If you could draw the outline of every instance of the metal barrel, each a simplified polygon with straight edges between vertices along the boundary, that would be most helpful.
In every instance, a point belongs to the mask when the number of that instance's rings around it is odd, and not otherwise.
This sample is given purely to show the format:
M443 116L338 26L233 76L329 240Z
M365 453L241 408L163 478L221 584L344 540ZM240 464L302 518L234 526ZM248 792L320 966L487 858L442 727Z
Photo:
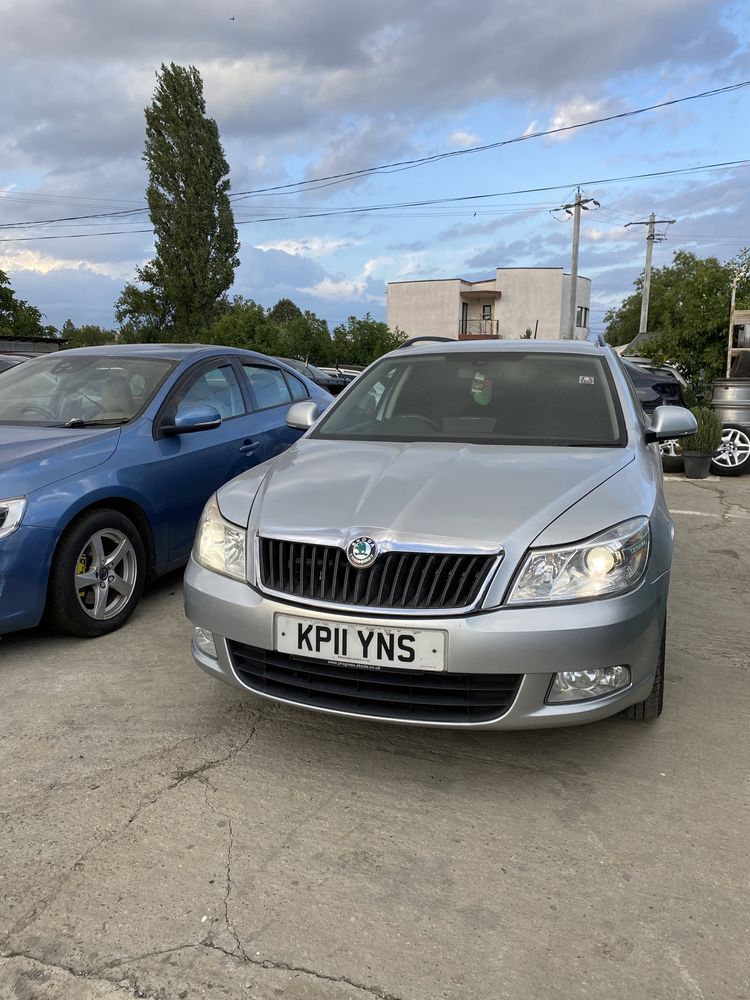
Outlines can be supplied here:
M750 379L728 379L717 379L713 384L712 394L710 405L719 415L724 425L735 424L750 428Z

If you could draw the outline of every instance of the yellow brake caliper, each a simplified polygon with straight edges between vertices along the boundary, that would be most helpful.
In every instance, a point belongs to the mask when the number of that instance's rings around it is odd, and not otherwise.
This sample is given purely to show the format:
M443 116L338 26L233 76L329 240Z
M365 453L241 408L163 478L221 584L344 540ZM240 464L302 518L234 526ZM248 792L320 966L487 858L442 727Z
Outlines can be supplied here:
M87 568L85 555L82 552L77 565L76 570L77 574L82 574L86 572ZM80 598L83 599L85 594L85 588L79 590L78 593Z

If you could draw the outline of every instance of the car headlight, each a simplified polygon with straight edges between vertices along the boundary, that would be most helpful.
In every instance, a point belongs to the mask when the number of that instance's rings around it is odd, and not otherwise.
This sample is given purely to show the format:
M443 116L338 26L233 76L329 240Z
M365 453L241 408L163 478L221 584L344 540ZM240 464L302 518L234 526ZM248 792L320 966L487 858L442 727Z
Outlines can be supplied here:
M27 507L28 500L24 497L4 500L0 500L0 539L4 538L12 534L20 525Z
M208 501L202 513L197 532L193 550L194 559L206 568L239 580L245 580L246 564L246 530L224 519L220 512L215 494Z
M508 604L529 604L598 598L618 594L635 586L643 576L647 565L650 542L649 518L639 517L620 524L584 542L565 547L532 550L528 555L517 577L508 600Z

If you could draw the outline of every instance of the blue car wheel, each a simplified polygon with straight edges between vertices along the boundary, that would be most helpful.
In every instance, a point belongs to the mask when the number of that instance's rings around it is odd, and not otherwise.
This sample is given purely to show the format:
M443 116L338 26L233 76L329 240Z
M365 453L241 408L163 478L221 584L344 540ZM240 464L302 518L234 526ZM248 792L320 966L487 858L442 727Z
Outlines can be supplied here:
M47 611L51 623L59 632L82 637L97 637L119 629L131 615L143 591L146 573L146 555L143 541L135 525L122 513L109 509L97 509L84 514L70 525L61 539L54 557L50 575Z

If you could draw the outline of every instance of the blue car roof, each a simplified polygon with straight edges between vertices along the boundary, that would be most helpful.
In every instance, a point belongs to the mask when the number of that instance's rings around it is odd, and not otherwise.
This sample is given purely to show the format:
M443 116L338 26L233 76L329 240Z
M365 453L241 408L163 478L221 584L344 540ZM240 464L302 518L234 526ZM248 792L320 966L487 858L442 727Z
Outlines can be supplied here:
M207 354L218 353L224 355L228 354L247 355L258 357L266 356L250 350L212 345L173 343L175 344L120 344L70 349L64 352L64 356L95 355L110 357L125 357L146 356L157 359L176 361L181 361L189 357L198 355L202 352Z

